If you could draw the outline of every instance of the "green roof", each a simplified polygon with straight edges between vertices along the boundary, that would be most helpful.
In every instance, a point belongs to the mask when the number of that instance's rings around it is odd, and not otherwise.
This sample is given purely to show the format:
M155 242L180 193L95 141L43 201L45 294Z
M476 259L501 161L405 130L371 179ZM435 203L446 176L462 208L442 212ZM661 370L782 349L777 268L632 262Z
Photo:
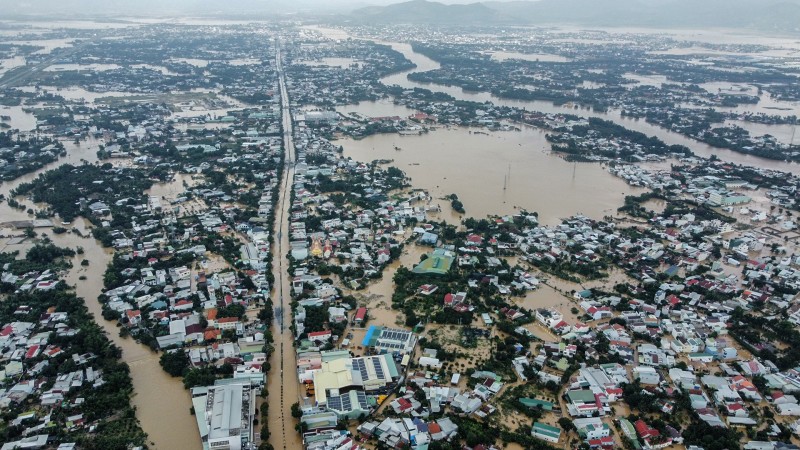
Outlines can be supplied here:
M396 378L400 375L392 355L387 353L383 355L389 371L389 373L392 378Z
M567 395L571 402L595 402L595 398L594 393L590 390L576 390L572 391L568 391Z
M413 273L426 274L435 274L442 275L448 272L455 258L447 251L440 249L435 249L428 257L413 268Z
M597 425L592 423L589 423L577 429L578 434L584 439L588 434L588 433L600 428L606 429L610 427L607 424L603 423L601 425Z
M541 400L532 398L519 398L520 403L527 407L532 408L540 408L547 411L552 411L554 406L555 405L551 402Z
M532 432L552 437L555 438L560 438L561 432L562 431L560 428L539 422L535 422L533 425Z
M630 439L635 442L636 438L636 432L635 428L631 422L624 418L620 420L620 425L624 434Z

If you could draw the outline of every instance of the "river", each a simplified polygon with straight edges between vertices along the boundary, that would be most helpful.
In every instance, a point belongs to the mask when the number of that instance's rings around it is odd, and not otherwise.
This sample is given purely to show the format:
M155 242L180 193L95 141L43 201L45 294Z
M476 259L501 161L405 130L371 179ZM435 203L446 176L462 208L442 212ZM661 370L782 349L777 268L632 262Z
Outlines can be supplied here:
M520 108L548 113L566 113L584 117L593 117L609 120L632 130L638 131L650 136L656 136L669 145L684 145L700 156L708 157L713 154L726 161L753 166L790 172L800 176L800 164L771 160L734 152L730 150L713 147L639 119L622 117L619 110L610 110L606 112L600 112L587 108L572 106L561 106L545 101L524 101L501 99L487 92L478 93L465 91L459 87L415 82L409 80L407 76L412 73L438 69L441 65L433 60L414 51L408 43L383 42L402 54L416 65L415 69L394 74L382 79L381 82L387 85L397 85L409 89L417 87L446 93L460 100L483 102L491 102L497 105Z
M103 274L113 255L112 250L104 248L92 237L83 238L73 233L55 234L49 229L40 228L35 231L40 234L47 234L56 245L74 248L83 247L85 254L74 257L73 266L65 278L68 284L75 286L77 295L84 299L88 309L107 333L112 342L122 349L122 360L129 365L135 394L131 401L136 410L143 429L148 434L152 449L160 450L183 449L198 449L202 447L194 417L189 414L191 403L189 394L183 387L180 378L172 378L162 370L159 364L159 355L132 339L120 337L117 322L103 320L101 306L97 299L103 286ZM21 183L35 179L39 174L65 163L78 164L85 160L90 163L97 163L97 141L81 141L80 146L66 140L67 156L35 172L0 185L0 193L8 197L11 191ZM10 208L4 201L0 206L2 221L32 219L26 212ZM8 245L8 238L2 238L2 251L18 250L23 254L30 245L27 241L23 244ZM77 227L83 235L91 236L89 222L78 218L70 227ZM0 234L6 236L22 234L9 228L0 228ZM80 261L85 258L91 262L88 267L81 266ZM27 206L31 206L30 200L19 198ZM35 205L41 208L45 205Z
M752 166L784 171L800 176L800 164L765 159L711 146L639 119L622 117L619 110L610 110L606 112L599 112L588 108L555 104L545 101L525 101L502 99L487 92L467 92L459 87L428 83L417 83L408 79L408 74L439 69L439 63L413 50L410 44L396 42L376 41L390 46L416 65L416 68L384 77L381 81L384 85L398 85L406 89L421 88L446 93L460 100L480 102L491 102L497 105L519 108L547 113L565 113L585 117L594 117L608 120L633 130L641 132L649 136L656 136L669 145L684 145L700 156L707 157L714 155L725 161ZM353 37L343 30L318 27L305 27L317 31L329 38L341 40ZM761 100L769 104L768 99Z

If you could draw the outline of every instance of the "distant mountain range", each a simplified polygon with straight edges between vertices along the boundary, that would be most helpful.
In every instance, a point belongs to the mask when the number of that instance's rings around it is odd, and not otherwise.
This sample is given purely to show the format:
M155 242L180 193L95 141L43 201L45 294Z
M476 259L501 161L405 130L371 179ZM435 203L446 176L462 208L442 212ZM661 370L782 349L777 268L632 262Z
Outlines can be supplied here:
M444 2L416 0L399 3L395 0L236 0L228 3L214 0L6 0L2 7L3 17L7 19L35 18L42 19L82 19L96 17L158 17L169 18L190 16L212 18L263 19L289 13L348 23L369 23L388 24L407 23L441 25L526 25L571 24L588 27L706 28L710 27L746 29L784 33L800 33L800 0L550 0L508 1L493 0L471 3L467 0L439 0Z
M441 3L422 0L411 1L384 6L370 6L356 10L351 15L356 21L378 23L444 24L457 25L502 22L506 20L501 10L490 7L482 3L445 5Z
M184 17L246 18L261 19L289 13L346 14L355 9L375 3L369 0L236 0L229 2L221 2L217 0L16 0L1 0L3 18L44 18L63 19L109 17L161 17L165 18Z
M586 26L677 28L717 27L722 28L741 28L780 32L800 32L800 0L553 0L501 2L493 1L463 5L450 5L424 0L413 0L407 2L378 7L372 6L356 10L345 20L355 22L382 23L386 24L395 23L488 25L499 24L517 25L544 24L572 24Z

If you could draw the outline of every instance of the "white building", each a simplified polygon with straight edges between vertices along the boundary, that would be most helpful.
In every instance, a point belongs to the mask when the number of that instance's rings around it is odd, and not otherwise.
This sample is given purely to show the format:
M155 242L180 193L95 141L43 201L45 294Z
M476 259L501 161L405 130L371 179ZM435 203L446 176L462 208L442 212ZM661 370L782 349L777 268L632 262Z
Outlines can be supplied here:
M201 437L205 448L217 450L240 450L247 448L247 444L253 442L253 432L252 425L255 412L255 392L251 389L249 381L241 380L230 380L234 383L192 389L192 400Z

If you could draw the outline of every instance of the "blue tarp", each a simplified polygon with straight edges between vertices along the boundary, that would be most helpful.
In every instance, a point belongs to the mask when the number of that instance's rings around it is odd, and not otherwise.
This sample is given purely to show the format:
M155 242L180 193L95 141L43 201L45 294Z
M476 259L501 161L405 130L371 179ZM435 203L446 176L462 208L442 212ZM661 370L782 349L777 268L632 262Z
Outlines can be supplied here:
M376 332L377 328L374 324L368 330L362 342L363 347L364 346L369 346L372 338L372 335Z

